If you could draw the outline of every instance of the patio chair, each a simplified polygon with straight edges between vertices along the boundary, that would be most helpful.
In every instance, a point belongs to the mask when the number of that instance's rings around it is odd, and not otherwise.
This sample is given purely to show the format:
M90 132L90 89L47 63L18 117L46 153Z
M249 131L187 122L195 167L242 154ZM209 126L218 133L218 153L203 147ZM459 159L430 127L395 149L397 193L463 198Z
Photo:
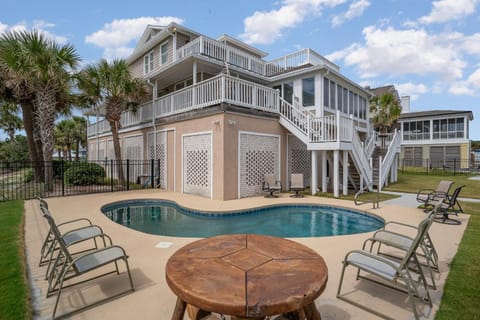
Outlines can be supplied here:
M56 292L56 299L52 315L52 319L63 318L85 309L105 302L134 291L134 287L128 262L128 257L123 248L117 245L109 246L85 253L75 257L66 245L51 216L45 215L56 241L59 245L60 250L59 255L65 261L59 266L55 266L49 276L47 297ZM121 292L71 311L58 316L56 314L61 294L64 289L114 273L120 274L118 263L119 260L123 260L128 274L130 287ZM100 268L114 263L115 267L113 271L102 271L105 272L86 279L83 275ZM82 278L78 281L64 286L65 281L73 279L78 277Z
M443 200L433 201L430 203L433 205L438 205L439 207L437 214L437 219L435 221L450 224L460 224L461 222L455 219L450 218L449 214L454 214L458 217L458 213L462 212L463 214L463 209L458 201L458 197L462 189L466 185L461 185L463 186L458 187L453 191L452 195ZM459 209L454 209L457 207Z
M89 225L84 227L73 229L63 233L58 231L64 244L68 247L90 240L93 242L93 247L88 247L73 253L78 254L90 251L98 248L97 238L102 238L104 248L107 244L105 238L109 239L109 244L112 245L111 238L104 234L102 228L96 225ZM47 279L52 268L52 264L55 260L54 267L59 257L59 244L54 235L50 224L50 228L41 251L40 265L48 263L45 273L45 279ZM41 203L40 207L44 217L49 217L55 226L56 229L58 230L59 225L65 225L65 223L57 225L54 220L47 206ZM72 222L76 222L80 219L72 220Z
M62 234L64 234L70 231L78 230L84 227L92 227L93 225L89 219L85 218L80 218L60 223L56 225L58 227ZM53 233L49 230L43 242L41 249L39 267L50 261L48 258L52 251L55 250L55 246L52 246L54 239ZM39 202L39 204L42 214L50 214L49 210L49 206L47 202L42 197L37 196L36 198ZM100 227L96 226L90 231L94 232Z
M406 253L400 262L388 258L384 256L367 251L361 250L354 250L347 253L344 259L339 286L337 292L337 298L341 299L382 317L385 317L385 315L362 304L348 300L341 295L341 291L346 267L351 266L357 268L357 280L360 278L360 270L374 277L370 278L361 277L363 279L369 280L393 289L402 291L408 294L412 306L415 319L419 319L415 298L419 298L428 303L431 309L432 303L426 280L415 253L418 247L423 240L428 229L431 224L430 219L425 219L419 224L417 233ZM408 266L412 262L417 266L419 274L417 280L414 279L414 275ZM383 281L376 281L374 278L379 278Z
M265 196L266 198L271 197L279 197L273 194L276 192L280 192L282 188L281 182L275 179L275 175L273 174L265 174L264 177L264 181L262 185L262 190L269 193L269 194Z
M424 205L425 212L429 211L428 207L431 206L431 202L434 201L443 200L447 198L451 185L455 182L447 180L443 180L438 183L436 190L430 189L422 189L417 192L416 200Z
M292 195L289 196L292 197L303 197L303 195L299 194L300 191L304 191L305 189L303 175L302 173L293 173L291 174L290 185L290 191L292 191L296 193Z
M414 238L408 235L390 230L386 230L387 225L395 225L410 228L417 231L419 227L392 221L385 224L384 228L375 232L373 236L365 240L363 245L362 250L366 249L368 243L370 243L369 251L373 252L374 245L377 244L377 254L394 258L400 259L404 256L393 255L389 253L381 252L381 246L383 245L407 252L411 246L414 240ZM420 252L415 252L416 255L424 258L426 263L422 264L427 268L432 282L431 287L436 290L436 286L432 270L435 269L438 273L438 256L428 231L435 218L439 205L437 205L429 214L429 216L424 219L428 221L427 229L418 246Z

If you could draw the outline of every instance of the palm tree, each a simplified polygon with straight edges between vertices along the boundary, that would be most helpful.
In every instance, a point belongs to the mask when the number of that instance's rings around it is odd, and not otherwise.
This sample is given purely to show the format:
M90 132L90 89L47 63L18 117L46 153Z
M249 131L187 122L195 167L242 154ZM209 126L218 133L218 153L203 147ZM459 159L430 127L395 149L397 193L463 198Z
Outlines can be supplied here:
M54 131L55 135L55 142L57 149L61 150L65 152L66 151L68 156L68 160L71 161L72 159L72 148L75 142L75 122L71 119L64 119L56 124Z
M19 67L14 74L18 77L18 80L28 88L28 92L33 92L34 96L33 103L35 109L34 118L35 122L38 127L42 144L43 159L47 162L51 162L54 148L54 135L55 119L58 108L68 106L72 76L72 72L76 67L80 59L72 45L59 45L53 40L47 38L35 30L30 32L24 31L8 33L2 37L10 45L18 50L14 52L10 52ZM45 181L49 191L53 185L53 174L52 167L47 165L45 169ZM2 69L9 71L8 66Z
M374 124L374 128L381 133L386 133L391 132L395 124L401 113L402 108L398 100L390 93L386 93L379 96L376 96L370 99L370 106L369 110L373 115L372 119Z
M35 97L33 92L28 84L31 80L26 73L26 64L22 55L22 46L18 38L18 34L12 33L5 33L0 38L0 98L4 101L20 105L22 113L23 126L26 132L30 161L39 162L43 160L41 141L38 127L36 125L34 110L34 101ZM35 180L40 182L41 176L39 170L35 170Z
M80 147L86 147L87 139L87 133L86 135L87 127L87 121L85 118L77 116L73 116L74 128L73 135L76 153L75 156L75 161L79 160Z
M8 136L10 141L14 140L16 131L22 129L22 122L21 118L17 116L18 106L12 103L0 103L0 128L6 132Z
M147 93L146 82L142 79L133 77L128 69L128 65L125 60L113 60L110 64L107 60L103 59L96 64L87 66L83 69L79 75L78 80L78 86L83 95L85 105L92 105L98 107L102 106L105 110L105 117L109 124L111 129L114 148L115 158L118 162L122 160L118 133L121 126L120 120L122 112L129 110L135 111L140 103L142 97ZM123 185L125 180L122 168L118 166L117 171L119 182Z

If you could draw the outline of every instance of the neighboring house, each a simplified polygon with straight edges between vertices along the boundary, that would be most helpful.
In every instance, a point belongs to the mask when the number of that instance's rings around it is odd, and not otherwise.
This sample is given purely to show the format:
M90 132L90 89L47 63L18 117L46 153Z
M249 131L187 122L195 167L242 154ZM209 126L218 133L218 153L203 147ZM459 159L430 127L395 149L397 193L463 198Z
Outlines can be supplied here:
M136 114L128 111L122 115L120 132L123 158L133 160L157 159L161 188L172 191L200 195L213 199L226 200L261 194L264 174L273 173L287 191L290 173L302 173L313 194L320 191L347 194L349 185L354 191L362 187L371 188L375 180L369 159L375 147L375 135L371 132L369 122L369 91L342 75L338 66L312 50L306 49L272 60L265 60L266 53L225 34L216 40L179 25L173 23L164 27L148 25L133 53L127 60L134 75L145 78L152 85L152 91ZM88 126L88 156L90 160L114 159L113 145L108 124L103 120ZM396 181L398 147L391 148L381 167L380 186L389 178ZM145 172L134 172L132 181ZM399 135L391 141L399 145Z
M468 168L470 156L469 121L473 121L473 113L470 111L448 110L433 110L429 111L412 112L401 114L399 121L402 130L401 159L400 166L405 166L439 168Z

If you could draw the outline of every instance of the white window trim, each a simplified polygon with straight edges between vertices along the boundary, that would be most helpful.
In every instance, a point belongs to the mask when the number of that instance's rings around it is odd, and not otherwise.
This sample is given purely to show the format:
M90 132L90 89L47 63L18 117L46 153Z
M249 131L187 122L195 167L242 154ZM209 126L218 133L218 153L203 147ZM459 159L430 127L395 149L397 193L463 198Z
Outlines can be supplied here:
M154 67L153 65L154 57L154 50L151 50L150 52L145 55L144 54L143 65L143 74L147 74L153 71ZM146 63L146 61L148 58L148 63Z
M168 51L168 46L169 40L165 41L159 45L159 65L163 65L168 63L168 55L169 49ZM162 51L162 47L165 45L167 45L167 50L164 54ZM163 60L162 61L164 55L166 55L166 60L164 63Z

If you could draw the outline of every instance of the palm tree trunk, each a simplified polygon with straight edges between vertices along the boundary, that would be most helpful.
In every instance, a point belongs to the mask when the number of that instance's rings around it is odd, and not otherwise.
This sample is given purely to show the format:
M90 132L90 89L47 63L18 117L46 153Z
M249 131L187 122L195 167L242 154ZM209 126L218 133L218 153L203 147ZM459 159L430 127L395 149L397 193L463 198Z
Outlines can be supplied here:
M55 90L47 85L47 86L37 91L36 101L37 105L36 119L39 127L42 145L43 157L46 164L44 168L46 189L49 191L53 190L53 170L52 163L54 147L54 124L56 112L55 105L56 107Z
M78 139L76 142L76 148L75 161L78 162L79 158L79 153L80 143Z
M22 102L21 104L23 124L27 139L30 160L32 163L34 175L34 179L37 183L42 181L42 168L40 163L43 159L38 154L34 136L34 118L33 105L26 102Z
M117 173L119 184L123 186L125 185L125 180L122 163L121 150L118 132L119 122L115 121L109 121L109 122L111 129L114 148L115 157L117 165Z

